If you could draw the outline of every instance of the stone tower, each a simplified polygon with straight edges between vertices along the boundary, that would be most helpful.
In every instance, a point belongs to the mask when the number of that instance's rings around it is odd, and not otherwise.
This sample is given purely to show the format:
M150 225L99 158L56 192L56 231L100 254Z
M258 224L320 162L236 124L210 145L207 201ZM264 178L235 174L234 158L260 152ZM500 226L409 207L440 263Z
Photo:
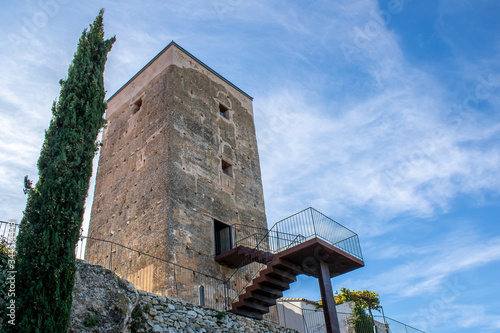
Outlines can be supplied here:
M214 261L214 255L230 246L230 235L224 232L231 225L242 224L267 229L258 152L253 117L252 98L178 45L173 41L154 58L108 100L107 125L104 129L88 236L115 242L221 279L231 274L233 270ZM97 256L99 251L97 244L88 241L86 256Z

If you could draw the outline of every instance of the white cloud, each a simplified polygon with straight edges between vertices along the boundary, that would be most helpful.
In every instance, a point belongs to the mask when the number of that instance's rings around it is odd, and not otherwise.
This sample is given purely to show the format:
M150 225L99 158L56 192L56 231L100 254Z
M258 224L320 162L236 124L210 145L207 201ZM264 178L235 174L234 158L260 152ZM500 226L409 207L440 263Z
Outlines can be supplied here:
M263 176L268 203L275 207L274 198L288 201L292 207L301 201L304 207L319 200L334 206L317 208L327 209L341 215L347 214L342 207L367 206L379 213L379 218L388 219L403 213L411 213L421 216L433 214L436 209L446 209L449 201L460 192L471 192L483 189L497 191L499 183L497 175L500 156L495 147L468 147L465 143L477 140L488 131L494 134L499 126L493 124L486 128L467 125L467 133L451 127L437 119L442 101L429 99L426 95L405 91L386 92L363 102L351 109L338 112L326 112L308 98L308 94L301 91L283 91L255 102L260 111L257 115L259 143L262 161Z
M395 262L380 268L384 273L376 275L377 269L365 268L374 278L351 281L361 289L373 289L393 299L414 299L423 292L438 294L455 275L499 261L500 238L486 239L465 231L443 237L440 241L423 245L391 243L389 239L403 229L399 216L427 217L448 209L457 196L473 194L478 198L489 193L498 194L500 155L499 151L500 67L497 58L450 59L450 67L444 68L457 82L451 85L430 67L420 69L409 63L393 22L399 18L397 11L385 17L387 25L377 15L380 2L369 0L324 2L256 1L220 0L204 5L192 0L143 3L109 2L105 18L107 36L117 34L118 39L109 57L106 72L106 88L112 94L170 41L174 39L212 67L255 97L254 106L269 223L309 206L317 208L362 235L363 251L375 260ZM36 162L50 117L50 107L59 90L57 81L64 77L76 45L76 38L99 8L96 1L64 7L35 37L12 49L5 40L0 41L0 63L2 74L0 82L0 185L2 189L0 219L19 218L26 200L21 191L24 174L36 178ZM473 303L468 307L452 301L434 322L458 319L460 327L482 327L480 320L491 321L490 331L498 330L499 319ZM463 108L465 102L476 99L481 76L494 83L488 97L479 99L479 107ZM62 20L84 22L73 35L61 42L70 29ZM454 104L462 105L461 113L452 112ZM487 46L493 50L500 50L499 42ZM389 238L377 244L383 233ZM33 2L34 9L26 15L40 9ZM87 16L74 14L84 10Z
M51 113L51 107L53 100L57 98L59 88L58 81L65 75L60 72L55 71L56 65L64 56L57 48L39 45L39 43L28 44L23 50L7 44L4 40L0 45L5 50L10 50L0 55L0 60L2 71L2 78L0 82L0 122L2 126L0 140L0 186L3 190L0 197L3 204L0 208L0 216L4 219L15 219L20 220L26 199L22 192L24 175L28 175L35 182L37 178L36 164L43 141L44 129L48 127ZM48 83L47 78L51 78L53 82Z
M462 229L431 243L426 243L419 246L415 245L403 244L372 243L366 248L372 255L372 259L389 259L396 263L393 268L375 276L371 279L352 283L363 285L363 289L370 288L393 298L399 298L414 297L428 293L436 293L447 281L451 280L452 276L460 272L465 272L491 263L500 261L500 237L488 239L479 236L470 229ZM405 261L395 260L399 258Z
M457 319L457 326L461 328L473 328L482 327L481 332L498 332L500 329L500 315L497 314L493 315L487 313L487 307L480 305L454 305L445 310L445 312L449 312L448 317Z
M412 214L423 218L447 209L451 200L461 193L471 194L481 190L498 192L500 181L497 176L500 155L494 145L483 145L486 141L494 139L499 133L498 123L473 110L466 110L459 114L451 112L455 101L450 100L445 88L429 73L414 68L407 63L399 46L397 36L383 24L374 27L378 21L372 13L378 10L372 1L357 2L355 19L347 14L353 9L346 4L335 7L336 11L346 9L333 25L342 29L331 36L319 33L314 41L330 42L329 53L338 56L343 55L338 45L356 46L356 70L348 75L369 83L363 88L338 87L332 91L332 101L325 102L325 95L318 100L318 91L323 83L322 74L313 70L303 81L308 83L318 77L318 84L310 86L305 83L283 84L277 83L261 96L256 96L255 105L258 135L269 220L274 221L312 204L337 218L353 218L350 213L359 208L366 209L375 220L389 220L401 214ZM476 94L475 87L458 101L459 105ZM339 66L348 66L349 60L338 58ZM495 103L494 95L490 95L487 102ZM345 76L334 78L342 82ZM378 227L374 233L384 232ZM336 107L329 110L329 103Z
M427 308L423 308L410 316L409 324L427 332L440 332L444 327L455 330L470 329L474 329L475 332L488 333L498 332L500 328L500 316L495 313L491 315L491 309L484 305L480 304L463 304L457 303L451 292L446 298L436 300Z

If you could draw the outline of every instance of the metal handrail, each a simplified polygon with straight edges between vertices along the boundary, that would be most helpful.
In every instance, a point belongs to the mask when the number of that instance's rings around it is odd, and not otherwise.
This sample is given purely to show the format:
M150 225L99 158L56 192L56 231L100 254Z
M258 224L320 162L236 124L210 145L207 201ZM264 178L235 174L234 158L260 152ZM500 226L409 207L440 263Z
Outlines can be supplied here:
M310 318L310 314L316 315L322 314L317 318L321 318L320 321L324 320L323 314L323 310L321 307L316 309L309 309L303 308L295 304L288 300L279 299L277 304L281 304L283 308L280 315L279 308L277 312L279 316L280 322L276 324L284 323L286 327L287 320L287 315L285 303L294 308L300 310L304 328L305 332L308 332L315 327L312 323L308 322L308 318ZM375 318L379 319L378 323L382 325L388 320L390 324L385 324L387 330L383 330L389 333L391 332L391 322L395 323L402 326L406 332L410 333L409 329L410 330L421 333L425 333L425 332L416 328L391 318L384 315L374 315L374 319ZM351 320L354 318L352 313L337 312L338 319ZM370 327L363 327L366 329L373 331L373 324L370 324ZM316 324L324 327L324 322ZM341 332L345 333L345 331L341 328ZM296 314L297 310L292 312ZM399 328L396 332L400 332Z
M303 241L296 243L298 244L304 241L303 240L305 237L299 234L295 236L291 243L279 249L277 252L281 252L293 246L294 246L296 240L299 239L303 239L301 240Z
M159 292L160 294L172 292L173 297L190 302L197 300L199 296L195 290L190 290L178 288L186 283L195 281L200 284L219 291L209 297L207 306L219 310L225 309L228 297L226 280L212 276L147 253L142 252L127 246L109 240L105 240L86 236L80 236L79 241L75 249L75 258L84 259L84 255L86 251L86 246L97 246L91 256L87 251L89 258L85 258L91 264L101 265L113 271L119 276L128 280L134 284L138 289ZM167 279L168 283L159 285L160 289L155 289L154 271L147 270L140 273L141 278L139 279L137 268L141 266L148 267L153 264L154 269L165 270L170 271L167 276L173 279ZM0 221L0 236L5 235L11 225L15 225L17 237L20 224L11 222Z
M231 226L235 234L234 240L236 244L247 242L256 250L260 250L272 253L278 253L315 237L321 238L336 247L362 260L362 255L357 234L321 213L311 207L305 209L277 222L268 230L255 226L237 223ZM112 241L85 236L81 236L80 241L89 240L110 245L110 251L109 263L112 268L113 248L121 248L165 263L175 268L184 269L224 285L224 291L226 295L230 284L237 274L241 274L244 266L255 262L255 265L265 264L265 258L258 262L248 256L244 261L231 275L228 279L223 280L152 255L138 251L134 249ZM257 268L251 275L249 281L237 280L236 296L232 298L228 294L225 298L226 307L230 305L233 301L238 298L259 272L261 268ZM245 235L239 240L237 235ZM242 288L238 283L244 283ZM7 224L13 223L0 221ZM231 303L226 302L231 298ZM250 239L255 236L255 240Z
M14 229L15 238L17 238L17 234L19 233L19 223L15 222L0 221L0 240L8 241L9 238L11 233L11 227L14 226L15 230Z
M262 236L266 234L268 230L267 229L249 225L243 224L233 224L231 226L234 231L235 237L234 236L235 242L235 246L239 245L239 244L248 239L257 235ZM242 238L238 238L238 235L243 233L244 231L249 233L248 235ZM248 231L248 229L252 230L253 231Z
M118 243L112 241L100 239L88 236L80 236L79 239L81 241L84 239L89 239L105 243L109 243L114 245L118 247L124 248L131 251L135 252L141 255L147 256L166 263L171 264L177 267L189 270L196 273L212 278L216 279L222 282L226 281L206 274L180 265L166 260L140 251L134 249ZM18 228L21 224L14 222L0 221L0 225L10 225L15 224Z
M383 318L381 319L392 321L398 324L403 325L406 331L407 332L408 332L407 328L414 330L418 332L425 333L425 332L416 328L401 322L392 318L385 316L378 315L374 315L374 318ZM390 332L390 323L385 324L388 325Z
M235 235L234 240L235 238L235 246L240 245L244 241L251 238L255 236L260 236L258 242L253 246L258 246L263 239L264 241L266 237L273 239L288 239L281 236L289 236L289 238L295 238L299 235L284 232L280 232L278 236L269 236L270 230L254 226L239 223L231 225ZM238 234L246 232L252 232L245 229L254 229L259 232L253 232L242 238L238 238ZM239 228L240 226L245 228Z
M203 296L191 288L185 288L184 284L191 284L195 282L217 292L207 298L209 294L203 294L204 305L213 309L224 310L227 303L227 285L226 280L177 264L151 254L145 253L115 242L86 236L80 236L80 244L86 241L85 258L92 264L102 265L134 284L136 288L154 292L158 294L183 300L194 304ZM160 272L164 272L166 278L159 281L154 277ZM89 252L89 246L96 246ZM82 246L80 252L84 251Z
M224 284L225 280L220 279L206 274L192 269L172 262L140 251L134 249L123 245L112 241L95 238L87 236L80 236L79 240L88 239L89 239L105 243L109 243L116 246L126 249L130 251L135 252L140 255L146 256L160 261L166 263L170 264L179 268L188 270L194 273L196 273L204 276L210 278L217 280Z
M300 235L301 243L313 238L317 237L322 239L334 246L362 260L362 253L360 248L358 235L349 229L311 207L309 207L275 223L254 247L254 250L265 250L271 253L276 254L296 245L296 241ZM255 261L249 255L231 275L228 279L228 283L238 275L247 273L242 273L244 267ZM230 301L233 302L243 293L246 288L257 275L259 271L253 273L250 280L241 288L237 291L237 295ZM269 249L263 249L265 243ZM287 239L286 236L292 236ZM283 240L284 244L281 244Z
M288 235L294 238L298 235L302 235L304 241L316 237L320 238L330 243L334 246L338 247L342 242L346 242L350 239L355 239L355 249L351 249L339 248L362 260L362 254L357 237L357 234L325 215L311 207L305 209L277 222L269 229L261 240L256 244L255 249L260 249L262 242L268 239L281 239L286 240L286 238L282 238L278 236L272 236L272 232L278 235ZM290 232L280 231L279 228L287 228L286 224L290 221L298 226L297 228L307 232L301 232L299 229L296 233ZM345 233L345 237L340 236L332 237L327 233L332 231L332 230ZM304 219L301 215L308 212L310 213L310 220ZM317 221L314 217L314 215L318 215L323 221ZM300 219L299 223L294 223L294 218ZM270 248L270 252L274 253L281 252L271 249ZM333 225L334 228L326 227L325 224ZM251 226L246 226L248 227L258 229L263 229ZM282 246L277 249L281 249L284 247ZM235 229L235 233L239 230Z

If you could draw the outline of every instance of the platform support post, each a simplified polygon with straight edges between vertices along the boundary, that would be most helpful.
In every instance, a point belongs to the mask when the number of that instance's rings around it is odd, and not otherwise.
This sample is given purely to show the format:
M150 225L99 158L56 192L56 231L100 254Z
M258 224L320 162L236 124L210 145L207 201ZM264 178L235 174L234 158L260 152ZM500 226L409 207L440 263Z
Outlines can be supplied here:
M327 333L340 333L340 330L337 315L332 287L330 278L330 274L328 265L326 262L320 261L319 264L320 268L319 277L319 283L321 295Z

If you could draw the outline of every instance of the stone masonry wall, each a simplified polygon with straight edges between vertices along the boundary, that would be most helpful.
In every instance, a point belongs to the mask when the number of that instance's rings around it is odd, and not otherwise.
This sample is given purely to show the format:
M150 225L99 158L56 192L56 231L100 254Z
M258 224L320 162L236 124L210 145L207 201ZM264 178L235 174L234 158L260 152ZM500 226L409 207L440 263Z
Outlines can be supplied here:
M137 330L137 332L174 333L213 333L232 332L259 333L276 332L293 333L297 332L296 330L284 328L278 325L264 321L259 321L230 313L220 312L189 304L185 302L143 291L139 291L140 299L140 305L144 312L143 314L145 321L143 327Z
M107 123L103 136L88 236L113 242L223 280L229 278L235 270L215 261L214 219L228 225L247 225L267 230L264 201L251 99L235 89L182 51L172 46L108 102ZM149 261L138 257L118 253L117 247L88 239L85 258L94 263L111 266L121 276L133 282L137 288L172 297L180 297L171 292L172 270L156 266ZM195 291L201 282L184 280L185 289ZM224 172L223 162L231 164L231 176ZM227 107L227 117L220 114L220 105ZM237 296L236 286L229 285L233 289L229 296ZM213 297L222 301L223 297Z
M112 271L108 270L101 266L88 264L88 262L78 260L71 315L71 324L70 333L131 333L142 332L189 333L256 332L276 332L295 333L295 330L287 329L271 323L255 320L229 313L219 312L214 310L192 305L186 302L142 291L137 291L133 284L119 277Z

